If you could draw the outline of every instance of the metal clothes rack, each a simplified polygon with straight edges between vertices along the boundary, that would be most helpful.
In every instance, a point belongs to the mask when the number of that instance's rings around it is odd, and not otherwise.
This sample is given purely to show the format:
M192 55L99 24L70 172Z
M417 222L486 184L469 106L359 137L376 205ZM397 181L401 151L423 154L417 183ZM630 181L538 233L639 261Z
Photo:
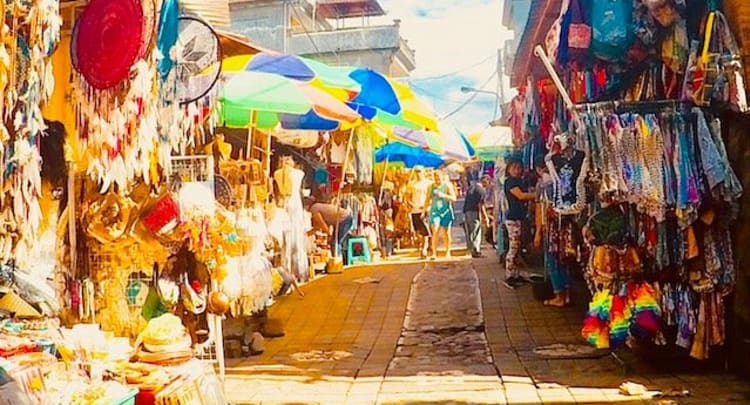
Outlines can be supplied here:
M639 112L645 113L654 112L660 112L669 109L679 110L692 107L694 105L687 101L672 99L660 100L637 101L627 102L618 100L575 104L574 107L578 112L591 109L608 109L616 113Z

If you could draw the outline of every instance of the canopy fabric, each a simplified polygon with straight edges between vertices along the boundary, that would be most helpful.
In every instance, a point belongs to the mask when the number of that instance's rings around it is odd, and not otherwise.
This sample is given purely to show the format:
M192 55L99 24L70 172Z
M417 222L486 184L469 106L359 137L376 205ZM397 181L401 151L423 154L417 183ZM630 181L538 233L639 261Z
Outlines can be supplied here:
M219 96L220 104L219 109L220 121L225 126L235 128L242 127L271 128L280 123L286 129L332 130L338 128L338 121L353 122L359 120L359 115L343 103L323 91L311 86L299 83L275 74L243 71L236 74L226 82ZM282 118L274 114L287 114ZM293 118L288 115L296 115L300 117Z
M401 83L393 80L389 80L398 98L401 107L403 119L425 129L432 131L437 131L439 126L437 118L432 110L425 105L407 84Z
M360 119L360 115L355 111L331 95L324 91L310 85L300 85L299 87L312 103L315 111L322 116L334 120L349 122L353 122Z
M350 77L361 85L361 89L358 95L352 101L352 103L363 106L367 106L395 115L400 113L401 109L398 99L392 86L388 80L381 74L369 68L359 68L352 70L349 74Z
M453 160L466 161L470 160L473 155L473 149L471 152L458 132L453 129L446 129L442 132L422 131L412 130L400 127L394 127L392 130L393 135L397 138L427 149L433 152Z
M250 59L244 70L262 72L275 74L292 79L303 81L310 81L315 77L315 73L308 67L306 63L296 56L285 54L279 54L259 53Z
M315 60L303 57L299 57L315 74L317 78L326 85L336 88L350 90L358 93L360 88L360 84L349 76L349 74L353 68L349 67L341 67L331 66Z
M226 112L227 108L238 109L296 114L305 114L313 107L305 93L295 83L288 79L274 74L258 72L238 72L226 82L220 92L219 99L222 104L222 109Z
M226 58L222 62L222 72L229 75L243 71L264 71L299 80L307 81L318 87L323 87L328 92L334 94L337 98L348 101L360 91L360 85L348 75L354 68L340 67L333 67L321 62L299 56L275 54L269 51L264 51L248 54L236 55ZM267 65L261 66L261 60L266 60ZM311 71L313 78L309 78ZM284 60L285 56L291 57ZM338 93L343 94L340 98ZM305 66L303 68L299 63Z
M418 147L410 146L400 142L391 142L379 148L375 151L375 159L378 163L386 161L391 162L402 162L406 167L411 168L416 166L433 167L437 167L441 166L445 163L441 156L429 151L427 151Z

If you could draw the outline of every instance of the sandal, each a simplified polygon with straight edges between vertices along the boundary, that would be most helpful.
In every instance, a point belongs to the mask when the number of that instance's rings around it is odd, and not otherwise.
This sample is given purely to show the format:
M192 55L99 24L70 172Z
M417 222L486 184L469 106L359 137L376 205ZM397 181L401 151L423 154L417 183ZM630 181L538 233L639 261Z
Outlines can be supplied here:
M567 304L563 302L562 304L554 303L553 304L554 301L550 299L549 300L545 300L543 301L543 305L548 307L563 308L567 306Z

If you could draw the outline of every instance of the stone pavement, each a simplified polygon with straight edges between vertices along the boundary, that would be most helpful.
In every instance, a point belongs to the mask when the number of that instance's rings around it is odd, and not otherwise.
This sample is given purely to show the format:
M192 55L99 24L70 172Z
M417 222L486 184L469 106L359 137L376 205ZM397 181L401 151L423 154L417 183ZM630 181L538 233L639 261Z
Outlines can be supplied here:
M579 336L581 319L585 309L585 298L580 298L574 307L564 309L548 308L533 300L530 286L511 291L502 285L501 268L494 253L488 252L488 258L471 261L465 258L435 262L386 264L349 269L342 274L326 276L303 287L307 296L302 298L294 294L283 297L269 310L269 317L285 321L286 337L266 340L266 350L262 355L239 361L228 361L227 396L232 404L387 404L416 403L543 404L660 403L655 400L620 396L616 389L624 380L642 383L651 390L688 389L693 396L686 398L670 398L661 404L750 403L750 385L727 374L705 370L668 356L653 358L625 349L618 352L621 361L607 354L587 350ZM549 350L552 344L559 344L577 359L560 359L560 350ZM580 287L575 297L583 297Z

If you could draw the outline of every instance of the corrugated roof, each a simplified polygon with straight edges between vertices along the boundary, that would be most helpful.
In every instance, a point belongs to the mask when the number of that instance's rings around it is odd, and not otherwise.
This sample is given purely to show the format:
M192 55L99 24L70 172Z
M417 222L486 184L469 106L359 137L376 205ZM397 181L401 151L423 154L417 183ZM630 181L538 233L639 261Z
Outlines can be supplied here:
M511 77L511 86L516 87L520 86L529 74L540 75L545 73L543 65L533 53L534 47L538 44L544 44L544 40L552 25L559 15L562 7L562 0L532 0L528 19L519 44L514 60Z
M181 9L197 14L203 18L215 28L224 29L228 29L231 25L231 21L229 4L229 0L180 0L179 2Z

